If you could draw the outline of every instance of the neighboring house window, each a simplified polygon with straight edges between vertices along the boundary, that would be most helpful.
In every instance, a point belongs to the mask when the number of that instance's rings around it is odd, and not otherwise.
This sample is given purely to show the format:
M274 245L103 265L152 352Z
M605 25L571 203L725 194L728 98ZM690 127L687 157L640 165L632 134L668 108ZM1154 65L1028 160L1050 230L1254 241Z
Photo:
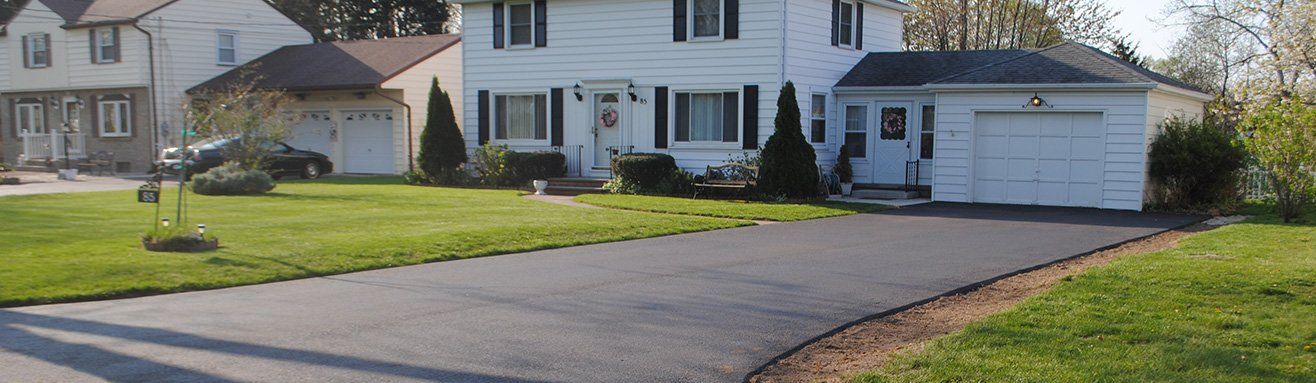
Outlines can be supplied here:
M508 14L507 19L509 45L513 47L526 47L533 46L534 37L533 12L532 4L528 3L508 5Z
M826 142L826 94L812 94L810 121L810 143L821 144Z
M844 146L851 158L866 158L867 129L868 115L868 107L861 105L849 105L845 107L844 140Z
M855 6L853 2L845 1L841 1L838 23L839 37L839 45L846 47L850 47L854 45L854 34Z
M720 38L722 34L722 0L690 0L690 9L693 36L696 38Z
M217 31L217 63L221 65L237 65L238 57L238 49L239 43L238 32L234 31Z
M44 68L50 66L50 49L51 47L49 34L38 33L34 33L27 36L26 41L26 49L27 53L26 62L28 68Z
M94 41L91 43L94 44L94 58L96 63L113 63L119 61L119 51L117 33L117 28L107 28L105 29L98 29L93 31Z
M131 130L130 117L131 109L130 102L126 100L110 100L99 102L98 106L99 114L99 126L100 136L105 137L122 137L131 135Z
M547 98L545 94L535 94L533 95L499 95L495 97L496 138L500 140L547 140Z
M44 120L43 105L40 103L27 103L25 104L17 104L16 109L15 124L20 132L37 133L45 133L46 131Z
M739 141L739 92L677 92L676 97L676 142L697 143L734 143Z
M935 129L935 106L931 105L924 105L922 108L922 114L920 136L920 159L928 160L933 159L934 153Z

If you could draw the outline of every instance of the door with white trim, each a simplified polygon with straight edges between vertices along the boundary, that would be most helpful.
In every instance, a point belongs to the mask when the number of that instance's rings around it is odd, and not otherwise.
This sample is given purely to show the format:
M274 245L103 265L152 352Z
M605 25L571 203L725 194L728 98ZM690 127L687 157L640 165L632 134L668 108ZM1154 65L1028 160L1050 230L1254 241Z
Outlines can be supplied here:
M595 170L606 170L610 168L610 162L612 157L621 153L622 131L626 120L620 100L622 95L618 92L608 92L604 93L594 93L594 110L593 133L594 139L592 152L593 166Z
M872 159L873 183L891 185L903 185L906 181L907 164L911 156L911 136L917 134L917 130L911 133L908 128L911 121L910 114L913 107L911 102L878 102L875 109L876 115L875 126L870 130L872 138Z

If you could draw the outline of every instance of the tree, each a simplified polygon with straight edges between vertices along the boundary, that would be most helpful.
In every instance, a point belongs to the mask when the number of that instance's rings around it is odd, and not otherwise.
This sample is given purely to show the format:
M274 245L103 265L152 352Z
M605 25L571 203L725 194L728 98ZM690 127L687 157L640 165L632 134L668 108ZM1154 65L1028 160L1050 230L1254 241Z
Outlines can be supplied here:
M1276 194L1279 213L1286 223L1302 214L1303 207L1316 197L1316 122L1316 106L1304 103L1300 97L1286 100L1275 100L1250 110L1241 125L1251 135L1245 142L1248 149L1270 175Z
M254 80L248 80L228 88L203 92L194 96L199 102L190 103L187 107L187 124L195 128L198 135L212 139L233 141L223 146L223 154L227 160L245 170L263 169L266 161L280 143L290 136L291 127L300 121L300 116L290 112L288 106L293 100L281 91L256 89L253 85Z
M817 196L819 176L816 161L816 153L803 135L800 112L793 83L788 81L782 88L777 103L777 113L774 123L775 131L765 145L761 155L762 165L760 172L759 185L765 193L775 196L785 196L789 198L809 198Z
M1316 2L1283 0L1175 0L1168 9L1166 18L1194 28L1212 28L1217 39L1233 44L1217 51L1234 54L1234 49L1246 49L1230 65L1242 68L1245 77L1240 83L1251 93L1287 98L1297 95L1306 95L1309 99L1316 91Z
M1107 44L1119 34L1111 21L1120 13L1111 9L1098 0L912 0L908 3L917 9L905 17L905 47L909 50L937 50L1012 49L1045 47L1070 40L1101 46Z
M1137 52L1138 47L1136 43L1129 41L1129 36L1125 35L1114 38L1110 40L1111 54L1125 61L1141 67L1148 67L1148 60Z
M369 39L449 33L458 29L459 11L450 1L444 0L270 0L272 4L287 14L295 21L307 27L318 41Z
M460 170L460 166L468 160L465 148L464 138L458 126L449 94L440 88L437 76L432 81L427 110L427 120L420 139L419 167L430 177L445 183L450 182Z
M1172 117L1157 126L1162 133L1151 143L1148 154L1149 164L1149 175L1158 187L1159 194L1157 204L1174 209L1201 207L1236 201L1239 171L1243 168L1247 155L1244 149L1237 141L1234 132L1203 121Z

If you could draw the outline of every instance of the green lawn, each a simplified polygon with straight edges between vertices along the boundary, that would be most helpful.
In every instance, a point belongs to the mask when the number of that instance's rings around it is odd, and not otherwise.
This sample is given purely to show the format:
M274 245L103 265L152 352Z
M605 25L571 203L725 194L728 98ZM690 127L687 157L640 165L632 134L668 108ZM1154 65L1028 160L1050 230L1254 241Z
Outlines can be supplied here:
M747 225L742 221L570 207L526 200L513 190L481 190L401 186L397 178L339 178L313 182L283 182L270 195L249 197L209 197L190 195L190 225L204 223L221 240L222 250L197 254L152 253L142 250L139 237L154 221L152 205L136 203L134 191L6 197L0 198L0 306L8 306L108 298L223 287L455 259L656 236ZM173 206L177 189L165 192L165 206Z
M1187 238L1175 249L1120 259L1108 266L1074 277L1052 290L954 334L933 341L922 351L898 355L882 369L856 378L860 382L1316 382L1316 223L1316 212L1310 212L1306 224L1281 224L1272 214Z
M839 202L791 203L748 202L740 201L610 194L588 194L575 197L576 201L593 205L618 209L712 217L770 221L796 221L847 215L884 210L890 208L882 205Z

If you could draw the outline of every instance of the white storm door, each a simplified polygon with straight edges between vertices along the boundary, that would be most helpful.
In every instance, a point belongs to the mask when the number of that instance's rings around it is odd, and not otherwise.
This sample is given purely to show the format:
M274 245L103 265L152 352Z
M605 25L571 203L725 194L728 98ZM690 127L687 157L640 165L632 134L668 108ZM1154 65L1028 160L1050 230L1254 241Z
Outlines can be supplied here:
M909 127L912 103L899 102L895 103L879 102L875 110L876 114L875 126L869 131L873 141L873 182L879 184L904 185L906 181L907 163L910 159L911 136L918 134L917 126L911 134Z

